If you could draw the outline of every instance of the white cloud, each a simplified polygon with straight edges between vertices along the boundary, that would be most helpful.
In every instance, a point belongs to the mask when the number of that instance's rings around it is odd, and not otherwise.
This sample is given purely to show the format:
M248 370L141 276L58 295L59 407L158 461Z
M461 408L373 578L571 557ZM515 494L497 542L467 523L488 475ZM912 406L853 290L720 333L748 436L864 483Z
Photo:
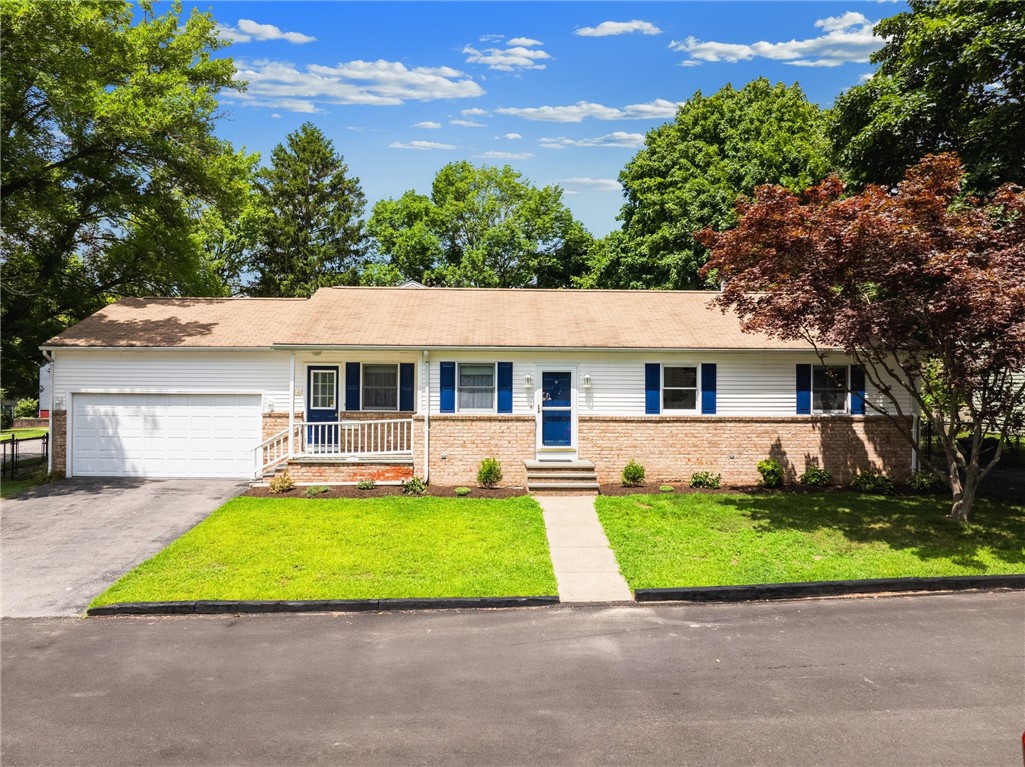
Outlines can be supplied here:
M477 122L472 120L455 119L451 120L449 124L464 127L485 127L483 123Z
M441 123L433 121L422 121L417 123L413 124L413 128L414 127L425 129L439 129L442 127Z
M525 160L535 156L530 152L520 153L497 151L487 151L480 155L481 157L491 159Z
M273 113L269 116L274 119L279 119L283 116L279 113Z
M478 37L478 41L483 43L496 42L500 41L504 39L505 35L499 34L483 34Z
M494 110L498 113L520 117L528 120L569 123L578 123L587 118L604 120L653 119L665 119L674 117L678 108L683 102L673 102L663 99L657 99L648 103L630 105L620 108L608 107L593 102L581 101L573 105L520 108L501 108Z
M659 35L663 31L649 22L637 20L627 22L604 21L596 27L584 27L576 30L575 34L579 36L601 37L612 36L634 33L640 33L646 35Z
M544 70L546 66L543 61L550 59L550 55L536 46L541 45L540 41L524 38L513 38L507 42L507 48L487 48L482 51L468 45L463 48L462 52L467 55L466 63L483 64L494 70L511 72L525 70Z
M621 184L615 179L594 178L582 177L575 177L562 180L559 184L600 192L618 192L622 190Z
M609 147L636 148L642 146L644 142L644 135L639 133L630 133L617 131L612 133L598 137L582 139L572 139L563 137L557 138L540 138L539 145L544 148L551 149L563 149L569 147Z
M479 108L469 108L461 110L460 114L464 116L484 116L490 114L487 110Z
M249 85L245 93L230 92L225 95L249 106L265 106L299 112L322 111L315 104L354 104L383 106L398 105L410 100L421 101L455 98L476 98L486 92L465 74L449 67L421 67L407 68L403 63L380 60L371 62L358 60L327 66L312 64L302 68L288 62L270 60L238 61L238 79L248 81Z
M701 41L691 36L682 41L672 41L670 49L687 53L691 56L691 61L733 63L759 58L781 61L789 65L808 67L834 67L850 62L864 63L868 61L871 54L883 46L884 41L872 33L875 22L870 21L861 13L849 11L840 16L821 19L815 22L815 26L826 33L818 37L774 43L763 41L747 44L727 43L712 41Z
M501 136L496 136L496 139L505 140L518 140L523 139L521 135L517 133L507 133Z
M256 41L284 40L296 44L308 43L316 40L315 37L296 32L285 32L275 25L258 23L247 19L239 19L236 27L218 24L216 30L220 37L238 43Z
M407 149L424 151L437 150L449 150L458 148L456 145L418 140L407 142L400 142L396 141L389 144L389 148L398 149Z

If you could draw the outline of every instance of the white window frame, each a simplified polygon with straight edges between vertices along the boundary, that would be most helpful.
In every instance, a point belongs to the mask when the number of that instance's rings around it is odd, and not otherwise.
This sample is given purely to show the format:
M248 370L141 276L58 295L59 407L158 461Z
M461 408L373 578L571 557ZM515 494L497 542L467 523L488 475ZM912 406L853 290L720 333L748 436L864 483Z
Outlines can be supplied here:
M811 366L811 380L810 384L811 412L814 415L849 415L851 410L850 383L850 365L824 365L820 364ZM815 396L816 392L815 381L815 373L817 368L827 369L830 368L842 368L845 372L844 382L845 394L843 409L839 410L823 410L815 408Z
M401 388L399 363L366 363L360 362L360 410L367 412L398 412L400 404ZM366 366L394 367L395 371L395 398L396 404L394 408L378 407L366 407L366 394L364 378L364 374Z
M469 361L465 361L456 363L455 388L455 408L456 412L469 413L488 414L497 413L497 363L484 361L479 362ZM484 366L489 364L492 368L492 403L491 407L486 409L474 408L461 408L460 403L460 371L463 364L468 365Z
M309 371L310 388L308 410L316 410L339 411L339 384L340 372L338 368L331 368L326 366L321 369L314 368ZM316 389L314 381L318 374L329 374L333 376L334 384L332 395L333 401L333 406L316 406L312 403L316 400Z
M700 412L701 400L701 365L695 363L667 364L663 363L660 367L660 413L681 414L696 414ZM666 408L664 394L667 389L665 385L665 371L667 367L680 368L693 368L695 372L695 385L693 389L695 393L695 408ZM667 387L671 390L689 391L691 387Z

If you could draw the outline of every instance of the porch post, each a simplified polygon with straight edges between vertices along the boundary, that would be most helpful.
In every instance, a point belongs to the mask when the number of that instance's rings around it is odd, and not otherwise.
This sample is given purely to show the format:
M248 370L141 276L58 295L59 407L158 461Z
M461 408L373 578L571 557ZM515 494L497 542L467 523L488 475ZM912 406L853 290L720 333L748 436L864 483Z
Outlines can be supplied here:
M295 351L290 351L290 375L288 399L289 432L288 435L288 452L289 458L294 458L294 427L295 423L294 418L295 390Z

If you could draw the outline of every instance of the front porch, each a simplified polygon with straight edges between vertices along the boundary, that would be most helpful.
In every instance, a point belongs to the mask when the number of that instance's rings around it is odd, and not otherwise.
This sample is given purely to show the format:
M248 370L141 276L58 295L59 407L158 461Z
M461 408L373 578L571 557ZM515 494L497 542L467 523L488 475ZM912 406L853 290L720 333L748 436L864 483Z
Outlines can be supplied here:
M286 470L297 484L354 484L359 481L369 479L378 484L399 484L414 476L414 427L412 418L394 418L379 420L351 419L325 422L298 421L269 437L254 449L254 479L258 484L267 480Z

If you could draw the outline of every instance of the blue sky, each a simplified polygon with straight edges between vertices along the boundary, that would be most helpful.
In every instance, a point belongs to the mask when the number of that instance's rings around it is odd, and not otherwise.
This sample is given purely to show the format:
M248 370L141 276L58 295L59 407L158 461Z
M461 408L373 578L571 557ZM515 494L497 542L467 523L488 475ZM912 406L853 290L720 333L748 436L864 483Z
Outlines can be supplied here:
M673 117L677 105L699 90L708 95L730 82L737 88L755 77L801 84L810 99L824 106L873 71L867 57L882 44L871 34L872 23L906 9L903 3L853 2L543 2L515 3L493 2L206 2L194 6L211 12L233 44L219 55L232 56L250 89L242 96L225 97L217 134L266 158L273 146L308 119L331 138L366 192L369 204L414 189L427 194L436 171L446 163L464 158L479 164L509 164L537 185L560 184L567 204L594 235L614 229L622 198L616 175L642 144L644 133Z

